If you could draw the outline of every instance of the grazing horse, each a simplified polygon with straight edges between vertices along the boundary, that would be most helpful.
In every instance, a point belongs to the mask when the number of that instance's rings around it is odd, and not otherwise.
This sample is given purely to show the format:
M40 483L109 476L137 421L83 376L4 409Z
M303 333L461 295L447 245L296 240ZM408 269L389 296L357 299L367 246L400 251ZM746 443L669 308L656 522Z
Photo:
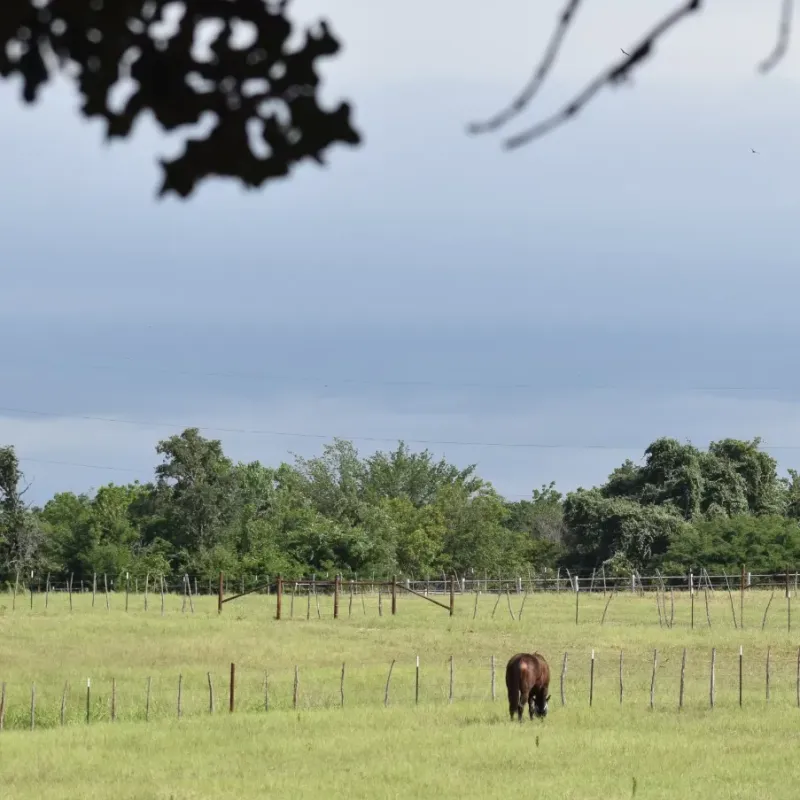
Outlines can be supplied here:
M509 710L512 722L516 713L521 723L524 705L528 704L531 720L536 716L544 718L548 711L550 671L548 663L542 655L538 653L529 654L525 653L518 653L509 660L506 670L506 683L508 692Z

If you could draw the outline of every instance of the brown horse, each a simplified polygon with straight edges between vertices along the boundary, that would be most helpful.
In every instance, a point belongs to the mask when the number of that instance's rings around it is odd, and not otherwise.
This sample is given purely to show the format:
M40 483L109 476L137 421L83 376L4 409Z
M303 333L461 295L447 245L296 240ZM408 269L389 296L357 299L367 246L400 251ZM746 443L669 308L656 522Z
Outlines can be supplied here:
M542 655L538 653L529 654L525 653L518 653L509 660L506 670L506 683L508 692L509 710L512 722L516 713L521 723L524 706L527 702L531 719L537 716L542 718L546 717L548 711L550 671L548 663Z

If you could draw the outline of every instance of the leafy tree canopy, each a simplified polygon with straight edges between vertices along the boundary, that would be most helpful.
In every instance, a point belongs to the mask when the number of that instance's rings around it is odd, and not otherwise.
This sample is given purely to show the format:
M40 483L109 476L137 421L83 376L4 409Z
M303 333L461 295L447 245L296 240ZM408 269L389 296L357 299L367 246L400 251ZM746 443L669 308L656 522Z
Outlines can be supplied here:
M338 439L324 446L320 455L270 467L257 462L235 463L225 455L221 441L203 437L195 427L156 443L159 458L152 483L103 486L92 495L59 492L39 510L23 503L24 482L14 448L0 448L0 580L11 580L22 569L87 579L96 571L112 577L192 574L209 581L220 571L243 576L322 574L438 576L443 573L505 575L562 567L585 572L604 567L608 575L654 570L734 569L743 562L752 570L776 571L800 562L800 479L795 471L780 479L774 459L760 449L760 441L720 440L704 450L668 437L656 440L646 449L641 465L625 460L601 486L561 494L551 482L533 490L529 499L508 501L476 473L476 465L458 467L425 451L413 452L401 441L395 449L362 457L351 442Z

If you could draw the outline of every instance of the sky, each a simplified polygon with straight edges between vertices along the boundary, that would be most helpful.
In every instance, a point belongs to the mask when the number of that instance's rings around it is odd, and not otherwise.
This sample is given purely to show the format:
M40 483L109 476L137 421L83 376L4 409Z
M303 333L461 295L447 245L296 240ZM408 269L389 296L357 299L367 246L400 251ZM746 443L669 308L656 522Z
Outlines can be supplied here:
M477 471L513 500L554 479L562 491L600 483L626 457L640 462L646 445L663 435L705 446L715 438L761 436L783 470L800 464L800 377L794 371L800 331L797 209L800 42L768 77L755 70L775 43L778 4L716 0L667 36L630 84L604 92L570 124L517 152L504 152L501 141L557 109L677 2L616 0L584 4L549 82L530 108L502 132L472 138L465 126L502 108L527 79L550 34L560 3L507 0L446 0L389 4L355 0L295 0L292 15L305 24L325 16L344 43L342 55L323 65L325 104L351 101L364 146L332 148L325 168L305 163L288 179L248 193L232 182L209 180L188 202L154 197L162 177L156 159L176 153L181 143L144 120L129 141L106 146L101 125L78 116L79 99L65 77L46 90L37 106L24 107L16 80L0 85L0 165L6 189L0 210L0 376L0 443L15 446L36 504L61 491L89 492L106 483L152 478L157 442L193 424L222 442L230 458L272 464L318 453L333 436L352 439L362 454L394 448L399 439Z

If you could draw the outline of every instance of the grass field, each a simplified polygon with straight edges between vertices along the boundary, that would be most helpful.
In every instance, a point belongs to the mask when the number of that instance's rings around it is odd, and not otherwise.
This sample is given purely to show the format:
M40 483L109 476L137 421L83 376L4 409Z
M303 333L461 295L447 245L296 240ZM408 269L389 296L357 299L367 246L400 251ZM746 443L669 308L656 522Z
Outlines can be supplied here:
M800 726L797 703L797 637L788 631L786 598L776 591L765 631L760 628L769 593L746 593L743 629L734 629L727 592L709 596L712 625L709 630L702 594L695 601L695 628L691 630L689 595L675 595L674 626L660 627L654 596L616 595L601 626L605 597L584 595L580 599L580 623L575 625L575 596L569 593L529 595L521 619L511 620L504 598L491 618L496 598L482 595L473 620L473 598L457 596L455 617L419 598L400 595L397 616L378 616L376 595L356 600L350 617L346 598L338 621L332 619L332 599L320 596L320 618L297 599L294 619L274 620L275 599L254 595L229 603L219 617L215 597L196 598L194 614L181 612L182 598L168 596L163 617L158 598L144 613L141 597L132 597L126 613L123 596L111 595L109 611L101 594L92 609L90 594L76 596L72 614L65 595L35 596L33 611L19 596L12 612L10 596L0 597L0 680L6 684L6 730L0 734L0 792L3 798L257 798L269 791L310 797L322 791L352 797L413 797L439 790L465 797L499 797L517 789L552 798L621 798L634 796L656 799L694 790L715 797L795 797L790 762ZM504 681L505 661L516 651L534 649L546 654L552 669L550 716L544 721L513 726L508 720ZM228 713L229 663L236 663L236 711ZM710 654L716 648L716 706L709 709ZM684 709L677 710L682 649L687 648ZM568 653L564 707L559 696L563 653ZM420 703L415 705L415 657L420 656ZM654 648L658 651L653 710L650 695ZM215 688L215 714L209 715L208 672ZM624 698L620 707L618 665L623 651ZM65 727L59 725L64 684L68 684ZM743 648L742 709L739 705L739 646ZM766 654L770 648L771 693L766 700ZM299 674L298 709L292 709L295 665ZM589 707L590 657L595 652L593 698ZM90 721L86 723L86 678L91 678ZM116 687L116 722L110 721L112 679ZM146 686L151 678L150 720L145 722ZM496 660L496 700L492 701L491 658ZM35 731L30 731L32 684L35 688ZM396 661L384 707L387 677L392 659ZM449 703L451 655L453 659L453 703ZM344 709L339 694L344 661ZM516 615L522 598L511 596ZM265 711L265 674L270 708ZM182 717L178 720L179 679Z

